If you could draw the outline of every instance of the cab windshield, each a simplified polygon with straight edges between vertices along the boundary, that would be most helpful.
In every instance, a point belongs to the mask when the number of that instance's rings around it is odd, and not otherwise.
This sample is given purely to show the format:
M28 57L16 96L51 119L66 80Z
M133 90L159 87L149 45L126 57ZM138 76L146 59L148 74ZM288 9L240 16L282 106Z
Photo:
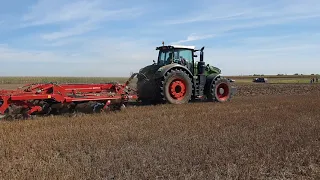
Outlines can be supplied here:
M161 66L173 63L177 63L185 66L191 70L193 69L193 51L189 49L173 49L171 50L161 50L159 53L158 65L159 64Z
M171 50L167 50L165 51L160 51L159 54L158 64L160 65L164 65L169 64L172 62L173 58L173 51Z
M187 49L175 49L173 50L162 50L159 52L159 56L158 63L161 64L169 64L174 62L177 63L181 63L181 60L187 61L188 63L192 63L193 57L192 59L193 53L191 50Z

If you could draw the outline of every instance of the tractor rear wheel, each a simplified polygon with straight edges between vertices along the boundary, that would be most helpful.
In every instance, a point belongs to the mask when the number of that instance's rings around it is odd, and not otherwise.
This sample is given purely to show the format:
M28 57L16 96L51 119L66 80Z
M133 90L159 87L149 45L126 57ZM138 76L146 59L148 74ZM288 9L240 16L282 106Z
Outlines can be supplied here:
M161 82L160 86L160 92L162 99L163 100L172 104L181 104L188 103L191 98L192 94L192 82L190 78L187 73L182 70L172 70L167 73L166 74Z
M216 80L212 81L210 87L209 92L207 95L207 97L208 101L225 102L230 100L231 98L231 87L230 83L227 79L223 78L217 78Z

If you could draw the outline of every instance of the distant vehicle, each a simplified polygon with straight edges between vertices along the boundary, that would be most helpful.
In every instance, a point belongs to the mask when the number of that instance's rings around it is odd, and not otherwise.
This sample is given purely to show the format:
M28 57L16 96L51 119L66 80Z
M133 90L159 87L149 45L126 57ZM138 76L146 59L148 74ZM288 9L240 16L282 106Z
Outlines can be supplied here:
M228 78L228 81L232 82L236 82L234 81L236 80Z
M253 82L258 83L267 83L268 81L268 79L267 78L259 77L260 78L255 78L254 77Z

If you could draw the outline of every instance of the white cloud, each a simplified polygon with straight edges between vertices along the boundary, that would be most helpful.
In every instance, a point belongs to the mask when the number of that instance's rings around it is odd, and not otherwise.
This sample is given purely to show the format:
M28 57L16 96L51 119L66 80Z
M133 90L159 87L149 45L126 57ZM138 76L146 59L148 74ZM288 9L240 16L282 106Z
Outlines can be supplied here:
M234 45L230 47L226 46L220 47L210 47L205 49L205 62L221 68L224 74L230 75L262 73L265 74L271 74L286 73L290 74L297 73L317 73L320 63L319 59L320 53L318 50L320 49L320 43L319 45L320 37L319 35L311 35L307 33L302 33L300 34L292 34L284 36L270 36L268 37L260 36L248 38L244 37L240 37L229 42Z
M70 59L70 58L72 54L66 53L60 53L58 54L54 52L49 51L29 50L25 50L11 47L7 45L1 45L0 48L0 62L7 63L31 63L52 62L67 63L71 61L75 61L75 59ZM68 59L68 61L60 61L64 59Z
M187 37L187 39L182 40L175 42L170 43L172 44L176 44L188 42L193 41L205 39L212 38L215 36L212 34L202 35L198 35L195 33L192 34Z
M184 19L173 20L169 20L163 23L163 25L175 25L188 23L192 23L204 21L224 20L225 20L237 18L241 18L240 17L245 14L243 13L236 13L228 15L222 16L215 16L212 14L205 14L207 13L198 16L192 17L191 17Z
M114 38L110 37L102 37L98 38L94 38L88 41L83 48L89 53L93 54L97 54L101 57L101 61L110 63L116 63L124 64L129 66L136 65L140 66L146 64L152 63L152 60L155 59L156 61L157 53L154 48L159 44L154 43L153 41L146 38L134 39L136 38L122 38L118 37Z
M279 1L267 3L265 2L258 5L254 5L255 1L247 1L245 2L231 1L235 3L223 3L210 5L200 10L197 8L186 15L182 17L171 20L165 20L155 24L165 27L176 27L177 30L179 26L183 26L185 30L184 32L196 32L203 35L199 35L196 37L193 33L184 39L175 41L181 43L187 42L207 39L214 37L245 30L247 30L275 25L281 25L293 23L306 22L312 23L313 20L320 20L320 1L311 0L303 1L293 1L281 0Z
M139 40L124 38L118 38L101 37L97 38L91 38L83 39L87 43L78 44L77 51L71 51L67 50L64 52L60 49L55 51L51 50L45 51L26 50L19 48L14 48L8 45L0 45L0 61L5 65L1 68L5 68L2 72L7 75L11 73L18 75L37 75L42 74L49 75L70 76L68 75L79 76L129 76L131 72L136 72L144 66L151 64L153 59L156 60L157 54L155 50L156 45L147 39L139 39ZM6 67L16 63L25 64L23 67L31 71L25 71L19 70L23 66L15 67L13 71L8 71ZM36 72L31 70L37 68Z
M140 16L143 12L141 8L134 7L122 8L114 9L118 6L111 6L111 4L105 1L101 0L88 0L74 1L68 2L60 0L56 1L57 2L46 0L40 0L37 4L33 5L28 13L23 16L23 23L20 27L26 27L44 25L59 25L59 29L53 32L43 33L40 36L45 40L54 40L67 37L79 35L92 31L102 26L104 22L124 19L134 18Z
M40 0L39 2L32 7L30 12L24 15L23 19L26 23L26 25L42 25L46 24L67 23L71 21L81 21L85 20L94 21L99 21L112 18L123 17L129 15L128 13L134 13L134 8L110 9L105 1L99 0L94 0L88 1L88 0L65 2L67 1L56 1L56 3L52 3L55 1L44 0Z
M287 19L296 18L300 19L302 18L319 17L320 13L320 1L313 0L299 1L293 1L279 0L279 1L267 3L265 2L259 2L259 5L253 5L254 1L249 1L243 2L237 1L233 1L233 3L212 3L212 5L206 6L204 9L192 11L186 17L185 13L181 18L177 18L172 20L166 20L159 24L164 25L174 25L189 23L210 22L214 23L217 22L221 22L240 21L255 20L270 19L274 20L281 19Z
M89 16L93 14L89 11L91 10L97 5L96 2L98 1L93 1L90 3L86 1L72 1L68 3L64 3L63 1L59 1L59 0L54 3L54 1L46 0L39 0L38 2L31 7L29 12L23 16L23 20L27 22L27 25L39 25L57 23L82 19L89 17Z
M49 40L50 41L55 40L72 36L80 35L85 33L89 32L98 28L94 23L86 22L85 23L81 23L76 25L73 27L63 29L63 30L50 33L41 34L40 37L45 40Z

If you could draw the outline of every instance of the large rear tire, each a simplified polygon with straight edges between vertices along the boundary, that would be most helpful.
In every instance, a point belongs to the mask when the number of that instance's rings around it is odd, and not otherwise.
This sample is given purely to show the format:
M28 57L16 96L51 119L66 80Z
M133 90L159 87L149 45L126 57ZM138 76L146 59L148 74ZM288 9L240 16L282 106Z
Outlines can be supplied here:
M191 100L192 92L192 81L188 74L182 70L177 69L179 70L171 70L167 73L166 74L161 82L160 92L162 100L163 100L171 104L183 104L187 103Z
M227 79L223 78L216 78L218 79L214 80L211 82L209 91L207 95L207 100L213 102L223 102L230 101L232 94L231 89L231 85L229 81Z

